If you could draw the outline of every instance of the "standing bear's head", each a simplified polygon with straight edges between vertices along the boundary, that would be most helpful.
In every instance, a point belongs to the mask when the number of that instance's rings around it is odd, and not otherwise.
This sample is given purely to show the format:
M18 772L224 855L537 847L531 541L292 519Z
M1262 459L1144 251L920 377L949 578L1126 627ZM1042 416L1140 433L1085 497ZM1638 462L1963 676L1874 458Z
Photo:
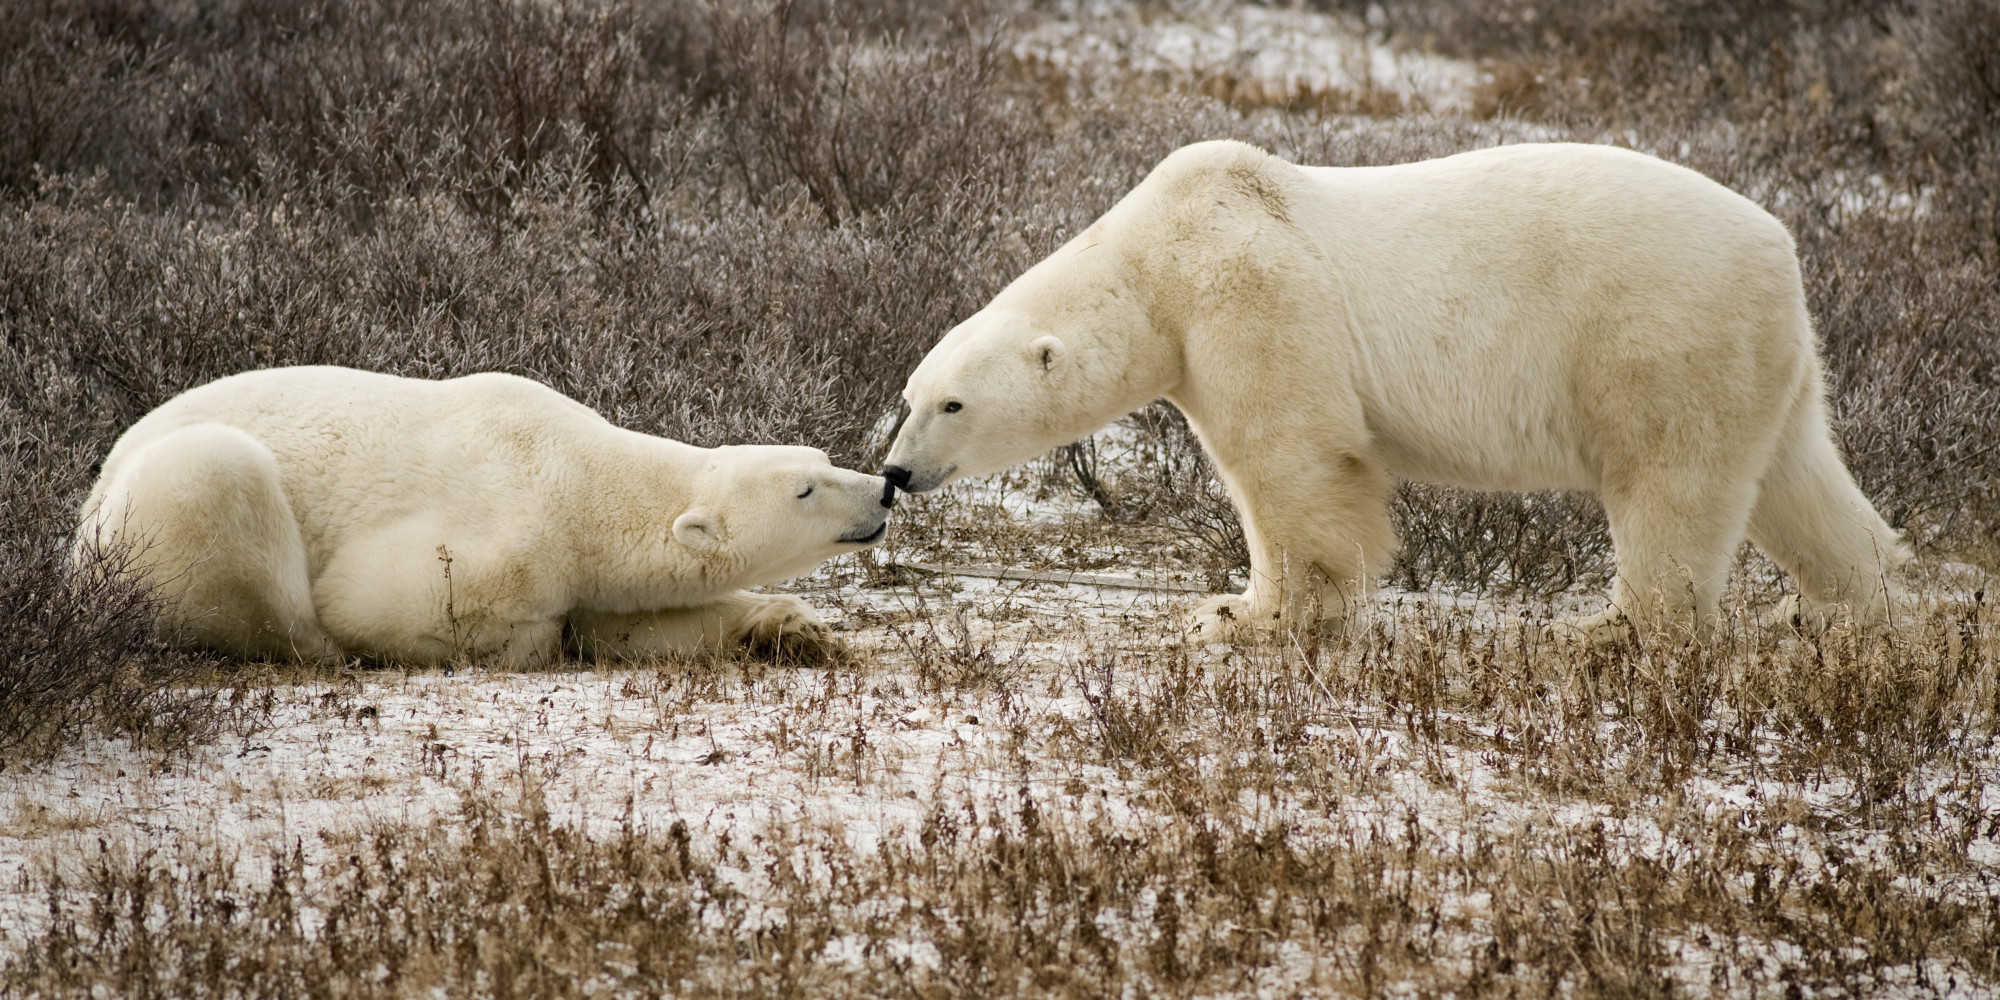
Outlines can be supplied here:
M992 473L1074 439L1068 428L1075 405L1071 392L1076 360L1061 337L1037 325L1026 313L989 307L950 331L911 374L902 396L908 408L882 472L898 489L922 493L954 480Z
M918 494L959 479L992 473L1072 442L1153 401L1179 379L1179 352L1164 342L1130 292L1130 283L1110 269L1071 267L1075 244L1023 274L992 303L947 333L909 376L902 396L907 408L882 472L895 487ZM1095 229L1075 242L1098 238Z
M944 336L909 377L903 394L908 410L882 471L895 487L921 493L960 478L988 474L1076 440L1160 398L1171 397L1186 377L1190 358L1229 352L1242 324L1263 325L1291 305L1271 298L1293 270L1315 275L1320 254L1287 215L1287 189L1304 183L1296 169L1254 147L1231 140L1193 144L1175 152L1094 223L1015 279L986 306Z
M1172 158L1091 225L1019 276L984 307L944 335L908 378L903 394L907 409L882 471L895 487L919 494L958 479L989 474L1075 441L1171 392L1185 375L1178 329L1193 314L1185 263L1215 237L1199 212L1182 211L1181 170ZM1235 156L1237 143L1211 152Z
M686 510L673 520L673 537L719 573L735 578L739 587L781 580L805 574L827 559L874 545L886 532L889 503L883 478L833 466L823 451L803 446L726 446L708 450L708 460Z

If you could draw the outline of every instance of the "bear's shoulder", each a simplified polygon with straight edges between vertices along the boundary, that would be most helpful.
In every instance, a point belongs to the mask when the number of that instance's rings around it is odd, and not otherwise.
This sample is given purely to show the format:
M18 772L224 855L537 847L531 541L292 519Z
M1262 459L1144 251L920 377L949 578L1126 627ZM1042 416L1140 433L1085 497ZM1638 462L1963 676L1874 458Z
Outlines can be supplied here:
M1157 169L1169 172L1199 172L1207 170L1238 168L1245 165L1260 165L1267 160L1274 159L1273 155L1254 145L1234 139L1219 139L1197 142L1179 147L1162 160Z
M1180 147L1160 162L1151 173L1146 184L1162 194L1173 197L1199 196L1219 183L1234 189L1267 185L1277 182L1295 171L1294 165L1256 146L1236 140L1209 140Z

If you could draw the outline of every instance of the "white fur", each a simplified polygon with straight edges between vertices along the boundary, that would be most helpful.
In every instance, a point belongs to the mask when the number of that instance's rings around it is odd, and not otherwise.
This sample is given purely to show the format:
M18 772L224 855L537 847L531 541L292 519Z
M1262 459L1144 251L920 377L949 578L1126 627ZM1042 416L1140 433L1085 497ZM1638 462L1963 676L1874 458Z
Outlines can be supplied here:
M743 588L798 576L831 556L873 545L886 521L881 478L834 468L818 449L756 446L705 449L617 428L586 407L528 379L491 373L433 382L331 367L299 367L242 373L185 392L141 419L115 444L84 507L76 546L130 545L135 571L175 600L178 632L195 644L245 656L319 658L355 653L387 660L431 662L464 655L518 665L552 661L561 650L566 624L582 652L632 655L790 641L812 647L832 643L824 627L797 597L744 593Z
M1177 150L1110 211L945 336L908 379L909 414L887 461L917 491L1007 466L1079 437L1160 396L1180 407L1217 463L1245 524L1253 570L1247 594L1208 601L1196 621L1209 635L1256 623L1340 616L1389 562L1397 545L1385 509L1392 475L1479 489L1569 488L1596 491L1608 512L1619 564L1609 610L1577 625L1596 639L1622 631L1622 621L1709 620L1736 547L1746 534L1794 576L1809 603L1877 619L1886 607L1885 572L1907 557L1902 543L1854 485L1828 433L1821 374L1792 240L1779 222L1752 202L1692 171L1622 148L1567 144L1506 146L1396 167L1300 168L1238 142L1207 142Z

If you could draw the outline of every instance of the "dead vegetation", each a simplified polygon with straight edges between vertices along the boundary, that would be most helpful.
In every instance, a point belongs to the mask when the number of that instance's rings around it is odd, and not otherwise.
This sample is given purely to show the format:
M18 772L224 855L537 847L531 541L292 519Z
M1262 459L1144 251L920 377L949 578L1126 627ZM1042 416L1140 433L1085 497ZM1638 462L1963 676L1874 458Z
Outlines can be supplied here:
M840 782L918 817L874 846L857 846L831 817L736 832L647 817L643 798L611 826L553 812L563 752L485 785L464 773L453 738L416 732L410 769L458 796L446 820L377 819L345 832L199 848L122 840L18 875L38 903L1 941L0 995L1048 995L1385 992L1570 995L1980 993L2000 981L1994 593L2000 501L2000 18L1980 0L1675 5L1423 2L1319 5L1332 18L1400 46L1474 60L1485 79L1469 113L1440 113L1381 90L1281 94L1218 74L1139 79L1021 56L1010 39L1065 5L380 2L253 0L219 9L141 0L33 0L0 22L0 757L19 782L123 736L164 772L259 734L301 689L329 687L294 723L353 733L388 725L360 696L391 677L281 677L171 651L146 624L147 596L61 565L71 514L118 431L177 391L246 367L329 362L432 377L501 369L547 381L625 425L694 442L809 442L860 465L907 372L936 336L1102 210L1179 143L1230 135L1323 165L1400 162L1523 137L1618 142L1658 152L1750 193L1786 221L1799 241L1843 445L1862 484L1934 572L1916 614L1891 634L1801 640L1752 625L1779 587L1755 557L1739 566L1730 633L1713 647L1586 654L1544 646L1510 620L1597 592L1609 562L1601 515L1587 498L1404 488L1395 509L1406 547L1391 580L1413 595L1337 643L1249 654L1184 647L1155 614L1053 619L1026 588L961 591L893 575L890 558L1180 574L1220 586L1244 562L1240 529L1182 420L1163 405L991 488L905 502L890 550L827 578L863 656L850 670L817 675L749 662L638 665L624 675L663 746L695 738L682 721L756 705L784 722L754 743L705 745L685 768L729 769L768 751L817 786ZM906 790L895 741L913 710L980 722L979 780ZM1202 4L1153 4L1133 17L1200 21ZM327 786L363 797L393 773Z

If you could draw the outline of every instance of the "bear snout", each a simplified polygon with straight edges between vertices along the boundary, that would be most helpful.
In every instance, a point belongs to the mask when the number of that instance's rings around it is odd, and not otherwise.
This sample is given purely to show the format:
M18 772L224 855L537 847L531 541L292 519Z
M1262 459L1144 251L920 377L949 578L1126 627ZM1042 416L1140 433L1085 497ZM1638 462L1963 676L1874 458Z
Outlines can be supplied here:
M886 532L887 524L887 519L885 515L882 520L874 525L872 529L866 528L858 529L854 532L837 539L838 544L851 544L870 545L881 539Z
M898 491L911 494L922 493L935 489L950 479L959 466L954 464L939 470L934 469L921 472L899 465L884 466L881 476Z

